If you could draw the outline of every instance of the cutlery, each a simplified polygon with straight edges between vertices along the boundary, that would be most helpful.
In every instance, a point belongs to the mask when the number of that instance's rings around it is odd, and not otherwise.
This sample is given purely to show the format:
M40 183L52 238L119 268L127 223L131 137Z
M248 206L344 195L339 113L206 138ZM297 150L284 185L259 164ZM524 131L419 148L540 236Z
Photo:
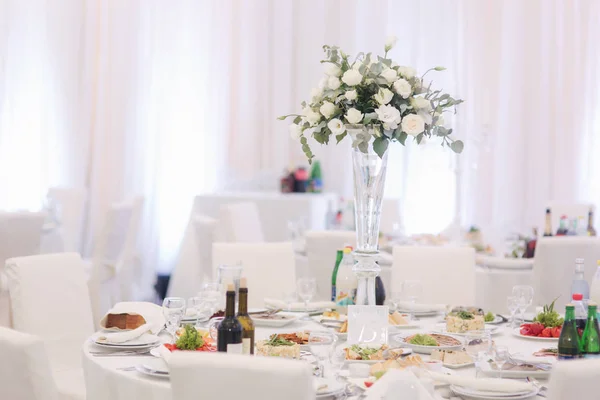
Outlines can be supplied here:
M503 315L497 314L496 315L502 319L502 323L507 322L508 322L508 318L504 317Z
M247 313L250 315L260 314L264 314L268 316L275 314L283 310L280 308L276 308L278 309L273 309L267 310L266 312L262 311L254 312Z
M107 352L89 352L95 357L108 357L129 356L150 356L150 350L145 350L143 351L129 351Z
M117 370L124 371L132 371L136 370L136 367L135 366L131 366L129 367L123 367L117 368Z
M532 383L535 387L539 389L538 396L543 397L547 397L546 394L541 392L545 392L549 389L547 387L543 385L537 380L534 378L528 377L527 376L526 381Z
M552 369L552 365L551 364L543 363L533 363L513 358L509 353L508 363L517 366L528 366L545 371L548 371Z
M323 323L329 323L342 324L346 321L343 321L335 319L321 319L320 322Z

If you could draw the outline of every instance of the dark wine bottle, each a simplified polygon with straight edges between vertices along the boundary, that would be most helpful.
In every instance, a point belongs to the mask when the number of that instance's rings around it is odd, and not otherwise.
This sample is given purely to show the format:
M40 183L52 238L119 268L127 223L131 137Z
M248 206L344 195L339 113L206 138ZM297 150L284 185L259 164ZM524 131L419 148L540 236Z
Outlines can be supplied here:
M240 280L238 314L237 317L242 326L242 354L254 354L255 330L254 324L248 313L248 291L246 278L241 278Z
M235 316L235 292L233 284L229 284L226 293L226 305L225 316L219 325L217 331L217 350L220 352L234 353L241 354L243 346L242 343L242 333L243 329L241 323Z

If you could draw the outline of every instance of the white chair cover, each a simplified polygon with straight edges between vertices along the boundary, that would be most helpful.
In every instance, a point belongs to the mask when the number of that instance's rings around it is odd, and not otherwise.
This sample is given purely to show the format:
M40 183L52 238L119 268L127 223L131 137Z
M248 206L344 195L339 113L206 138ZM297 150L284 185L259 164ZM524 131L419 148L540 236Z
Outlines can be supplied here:
M288 242L280 243L213 243L213 272L215 279L217 275L217 269L220 264L233 265L241 262L243 270L242 275L247 278L249 289L248 307L264 307L264 298L282 298L283 293L290 293L295 291L296 278L295 274L294 255L292 244Z
M175 352L170 359L169 365L172 390L172 398L178 400L197 400L199 396L198 389L203 388L200 397L204 399L235 400L243 399L278 400L315 400L312 373L308 364L272 357L250 357L239 355L217 353L207 354L202 354L191 352Z
M585 399L593 399L597 398L600 391L600 360L595 359L589 360L579 360L556 363L552 371L548 387L548 400Z
M83 223L87 193L86 189L70 188L61 188L56 187L48 189L48 197L59 205L60 215L60 226L62 233L63 248L65 252L82 252L82 239Z
M386 234L398 233L402 232L403 228L402 221L400 213L401 205L401 200L392 198L384 198L382 202L381 216L380 223L380 231Z
M308 231L306 234L306 250L308 261L309 276L317 279L318 292L316 298L318 300L331 300L331 286L332 272L335 265L336 255L337 250L341 250L347 245L356 247L356 233L353 231Z
M11 327L10 306L6 283L6 278L4 275L4 264L7 259L14 257L34 255L39 253L42 230L46 215L40 212L0 212L0 326Z
M59 398L46 353L43 341L38 337L6 328L0 328L0 399L11 400L58 400Z
M81 346L94 331L89 294L81 258L77 253L62 253L64 254L43 255L15 258L7 260L6 267L13 317L14 329L43 337L53 370L58 371L80 368L81 362Z
M212 280L212 245L214 241L215 231L217 224L217 220L206 216L198 215L191 218L186 229L180 250L177 264L171 275L168 290L168 296L174 296L186 298L196 296L200 289L203 282L207 282Z
M400 292L402 280L420 280L422 285L422 298L416 301L424 303L438 303L458 305L475 305L475 253L472 247L429 246L394 246L393 251L392 282L391 286L392 292Z
M538 240L534 260L533 279L535 294L534 305L540 306L551 302L558 297L554 307L560 312L564 309L565 305L571 301L571 288L576 258L583 258L585 262L585 278L590 284L597 268L596 261L600 259L600 238L586 237L545 237Z
M224 241L231 242L258 243L265 242L257 205L251 202L235 203L222 205L219 212L219 224L224 236Z

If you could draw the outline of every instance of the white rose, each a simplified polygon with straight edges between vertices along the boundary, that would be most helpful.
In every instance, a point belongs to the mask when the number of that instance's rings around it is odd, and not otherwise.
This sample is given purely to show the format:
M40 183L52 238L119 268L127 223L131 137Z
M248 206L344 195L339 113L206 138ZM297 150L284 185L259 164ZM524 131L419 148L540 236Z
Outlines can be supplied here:
M334 114L336 110L336 106L332 103L327 101L325 101L319 109L322 115L327 119L328 119Z
M309 107L305 107L303 110L304 119L308 122L310 126L313 126L317 124L321 118L321 114L313 110Z
M416 136L424 131L425 123L423 119L420 115L414 114L408 114L403 118L401 123L402 131L412 136Z
M412 107L420 111L421 112L428 112L432 110L430 101L422 97L414 97L411 99L411 103Z
M409 97L412 91L412 88L409 82L404 79L398 79L395 83L394 81L393 87L394 91L403 98L405 99Z
M352 90L350 91L346 91L345 94L346 99L352 101L357 99L357 92L356 90Z
M396 81L398 78L397 72L393 69L390 68L386 68L381 74L382 77L385 78L388 83L392 83Z
M397 128L401 121L400 111L394 107L389 105L382 105L377 109L375 111L377 115L377 119L383 123L384 129L388 130L392 130Z
M348 85L350 86L354 86L359 84L362 80L362 75L357 71L353 69L350 69L345 72L342 77L342 81Z
M347 112L345 116L347 121L351 124L357 124L361 122L364 115L363 113L360 113L360 111L354 108L350 108Z
M322 88L314 88L310 90L311 102L318 102L323 93L323 92Z
M396 45L397 41L397 37L395 36L388 36L385 43L385 50L386 52L389 51Z
M303 129L302 127L296 124L291 124L289 127L290 134L293 140L299 140L301 136L302 138Z
M388 104L391 100L393 96L393 92L386 88L380 88L378 92L373 96L379 105L383 105Z
M416 71L414 68L405 66L401 66L398 68L398 72L399 74L407 79L411 79L416 75Z
M335 90L339 88L341 84L340 80L336 77L334 76L330 76L327 83L328 88L332 90Z
M318 88L320 89L324 89L327 85L328 81L328 77L326 76L322 78L321 78L318 84Z
M346 129L344 123L339 119L335 118L331 120L330 120L328 124L327 125L328 127L334 135L338 135L344 132Z
M337 65L328 62L324 64L324 68L325 74L329 76L333 76L337 77L341 75L341 70Z

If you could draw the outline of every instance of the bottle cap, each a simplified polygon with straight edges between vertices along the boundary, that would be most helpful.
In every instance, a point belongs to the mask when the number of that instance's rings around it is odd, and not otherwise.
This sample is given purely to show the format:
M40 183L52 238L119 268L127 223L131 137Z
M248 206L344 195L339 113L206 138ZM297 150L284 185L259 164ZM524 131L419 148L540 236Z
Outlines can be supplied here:
M567 305L566 303L566 308L569 309L569 308L573 309L574 307L574 305L570 303L568 303Z
M233 284L229 284L227 285L227 289L228 293L230 291L234 291L234 286Z
M592 301L589 301L588 303L588 307L597 307L597 303Z
M597 265L600 266L600 260L597 260Z
M546 214L550 214L551 211L550 208L546 208Z
M240 277L240 288L247 288L247 279L246 277L242 277L241 279Z
M353 251L353 247L351 246L346 246L344 249L344 254L348 254L352 252Z
M583 295L579 293L575 293L572 295L572 299L576 301L581 301L583 299Z

